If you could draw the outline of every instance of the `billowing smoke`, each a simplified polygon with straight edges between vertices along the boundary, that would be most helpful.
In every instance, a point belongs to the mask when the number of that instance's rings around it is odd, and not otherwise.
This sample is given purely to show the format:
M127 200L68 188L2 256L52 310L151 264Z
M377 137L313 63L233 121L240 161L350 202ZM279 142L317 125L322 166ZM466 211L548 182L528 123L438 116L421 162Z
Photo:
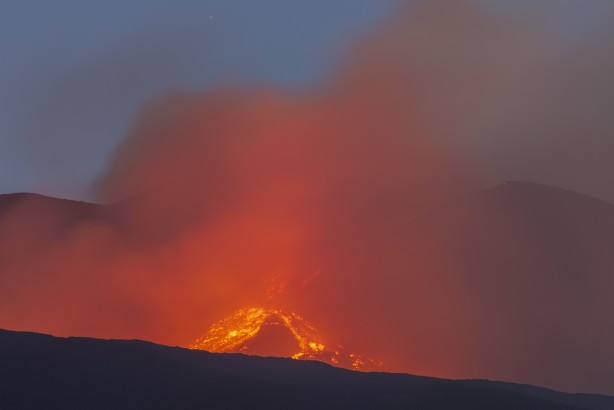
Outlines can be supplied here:
M353 67L367 76L382 67L411 73L401 84L414 94L418 103L411 107L411 116L432 132L431 136L453 148L470 163L482 184L491 185L506 180L525 180L562 187L614 202L614 191L609 176L614 172L611 159L614 152L614 120L606 108L614 104L614 54L613 3L601 0L589 0L580 6L577 2L552 0L508 2L455 0L418 1L361 46L360 64Z
M484 377L547 385L566 389L614 392L612 319L611 240L603 221L583 223L584 211L597 209L611 219L605 204L573 197L561 211L549 212L549 206L568 195L519 186L477 196L470 195L486 169L494 179L507 173L506 153L520 147L542 155L535 145L561 138L568 142L586 125L582 102L556 98L556 92L587 93L585 80L598 83L593 73L607 64L591 64L579 73L566 66L560 68L547 52L541 21L507 20L467 2L424 1L355 47L346 67L315 92L289 93L267 87L219 87L199 92L175 92L144 107L95 188L106 206L66 205L40 198L18 199L1 214L0 326L70 335L141 338L169 344L188 345L212 323L241 308L259 305L295 311L319 327L324 338L384 362L388 370L461 378ZM538 169L553 174L541 182L559 182L557 161ZM597 139L609 124L599 110L595 124ZM596 95L595 105L610 97L606 92ZM580 128L564 127L559 121L571 121ZM562 238L546 236L563 230ZM556 76L543 78L551 68Z

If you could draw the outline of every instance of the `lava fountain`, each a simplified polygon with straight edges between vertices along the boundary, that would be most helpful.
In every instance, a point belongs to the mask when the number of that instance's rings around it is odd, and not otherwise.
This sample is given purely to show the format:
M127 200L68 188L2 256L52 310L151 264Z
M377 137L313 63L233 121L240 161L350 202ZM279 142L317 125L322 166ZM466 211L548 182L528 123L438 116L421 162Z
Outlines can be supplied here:
M318 360L339 367L362 371L382 370L382 363L354 353L348 353L340 346L330 346L319 337L315 328L299 315L290 311L253 307L236 311L228 317L212 325L207 333L192 343L189 347L191 349L222 353L241 353L253 355L288 357L299 360Z

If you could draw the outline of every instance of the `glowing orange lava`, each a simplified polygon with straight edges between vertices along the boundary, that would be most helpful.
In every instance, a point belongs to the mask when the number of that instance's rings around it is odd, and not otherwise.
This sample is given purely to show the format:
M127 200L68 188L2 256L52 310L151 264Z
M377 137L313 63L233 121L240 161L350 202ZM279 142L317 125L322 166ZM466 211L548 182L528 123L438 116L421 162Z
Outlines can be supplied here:
M278 327L290 332L294 343L294 351L281 354L266 354L285 356L300 360L315 360L354 370L366 371L381 370L382 363L351 353L345 353L340 346L332 347L322 341L315 328L294 312L256 307L237 310L230 316L212 325L208 332L189 346L190 349L203 350L215 352L258 354L262 352L257 346L258 339L266 327Z

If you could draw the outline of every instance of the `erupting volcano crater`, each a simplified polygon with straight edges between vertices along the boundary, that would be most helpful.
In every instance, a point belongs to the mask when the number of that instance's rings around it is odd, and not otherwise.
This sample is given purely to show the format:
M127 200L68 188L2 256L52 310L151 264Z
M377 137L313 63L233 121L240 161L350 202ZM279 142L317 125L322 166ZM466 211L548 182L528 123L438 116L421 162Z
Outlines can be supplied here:
M317 360L336 366L355 370L366 371L381 370L382 364L378 362L353 353L346 353L341 346L330 346L319 337L315 328L296 313L277 309L268 309L257 307L237 310L230 316L212 325L208 332L189 346L190 349L203 350L212 352L241 353L252 355L287 357L302 360Z

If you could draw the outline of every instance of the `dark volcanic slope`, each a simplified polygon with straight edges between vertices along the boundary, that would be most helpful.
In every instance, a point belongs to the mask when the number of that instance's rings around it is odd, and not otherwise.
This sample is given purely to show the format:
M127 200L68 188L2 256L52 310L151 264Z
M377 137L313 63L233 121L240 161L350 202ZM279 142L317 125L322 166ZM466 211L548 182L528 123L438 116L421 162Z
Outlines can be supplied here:
M421 372L461 377L487 377L554 387L561 390L614 393L614 256L614 205L576 193L539 184L512 182L435 207L426 214L402 220L397 230L394 214L386 223L372 253L362 240L337 248L334 234L329 245L324 234L321 250L332 279L327 283L323 274L307 291L314 300L339 297L337 284L361 271L365 278L389 268L392 280L367 280L369 292L345 291L339 317L361 308L371 290L388 298L381 308L373 304L369 323L380 323L379 317L387 317L389 339L362 352L388 352L390 357L381 358L395 370L417 369ZM185 298L185 285L164 279L157 269L133 269L133 258L137 266L148 268L166 260L159 251L191 228L191 216L156 207L154 211L147 210L151 199L139 197L114 205L96 205L29 194L0 195L0 327L67 335L138 337L172 344L190 342L188 335L159 329L199 329L210 309L199 294L192 294L194 303L174 303ZM150 292L139 292L142 280L174 297L154 301ZM157 315L159 303L167 303L175 314ZM425 244L417 251L412 249L413 243ZM416 367L415 358L421 358L423 367ZM354 258L365 250L365 257Z
M516 409L614 409L614 398L592 395L574 395L526 386L484 381L454 381L398 374L351 372L316 362L301 362L287 359L218 354L168 347L140 341L104 340L81 338L56 338L48 335L0 330L0 409L64 409L68 408L107 409L171 408L244 409L250 408L279 409L345 408L392 409L396 408L497 410Z

